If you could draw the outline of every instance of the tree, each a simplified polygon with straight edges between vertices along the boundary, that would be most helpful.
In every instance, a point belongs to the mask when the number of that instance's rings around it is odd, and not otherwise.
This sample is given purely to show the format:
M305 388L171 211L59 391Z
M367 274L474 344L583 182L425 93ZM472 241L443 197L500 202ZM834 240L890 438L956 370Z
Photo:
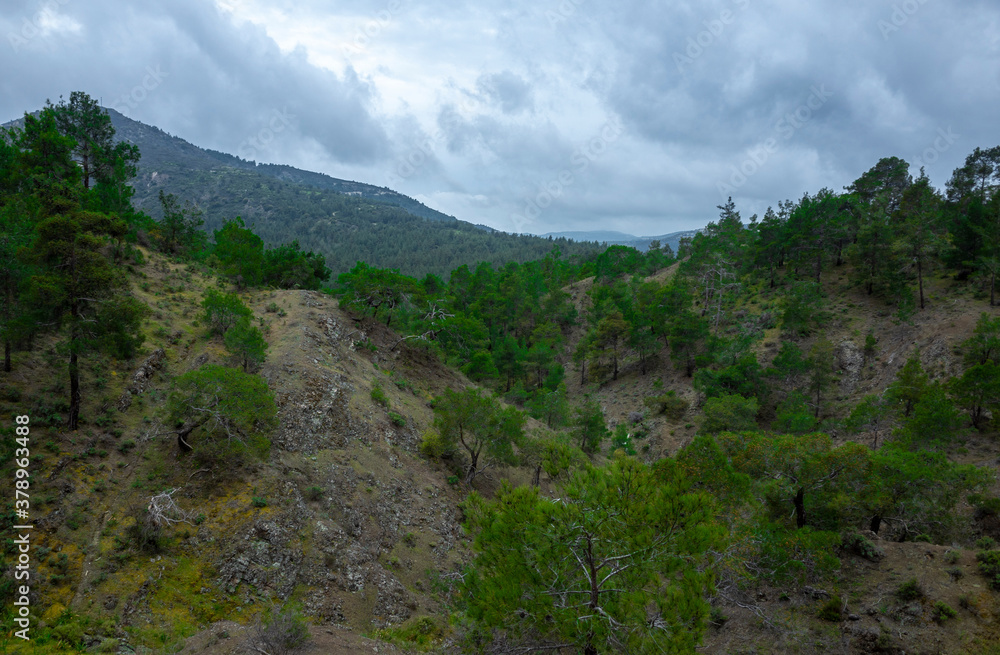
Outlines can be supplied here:
M251 369L255 369L265 361L268 345L260 329L252 325L248 317L242 317L232 328L225 332L224 342L228 350L237 357L241 364L244 372L252 372Z
M581 406L577 407L573 433L582 451L591 455L599 451L602 441L610 436L610 432L607 427L604 414L599 404L594 400L588 397Z
M834 380L834 351L833 344L824 337L817 341L810 350L809 362L810 370L808 389L815 402L814 406L815 418L819 420L824 396Z
M986 412L990 412L995 418L1000 407L1000 367L992 362L988 362L984 364L978 364L967 369L961 377L953 379L950 384L951 391L955 397L958 405L968 410L974 427L982 429Z
M993 318L983 311L977 321L971 337L962 343L965 363L970 366L989 362L1000 363L1000 317Z
M932 185L921 167L921 175L912 185L904 191L899 211L899 239L904 254L912 262L916 269L918 284L919 305L921 309L925 308L923 277L926 268L943 245L942 235L943 200Z
M928 384L929 379L922 367L919 351L908 359L897 374L896 378L886 390L886 402L897 405L902 411L903 417L909 417L917 403L923 395Z
M707 495L688 492L686 482L674 471L654 470L625 457L604 468L588 468L574 475L556 501L541 496L536 488L503 485L494 502L473 493L465 505L468 530L473 534L476 556L464 581L463 594L470 616L486 628L497 630L527 647L547 650L570 649L587 654L629 652L693 652L705 630L711 581L705 554L720 541L720 531L713 523L712 503Z
M900 536L905 539L907 535L936 532L943 539L946 535L950 517L954 516L954 507L963 495L976 490L993 478L986 470L967 465L952 464L944 454L924 450L910 451L897 444L888 444L871 454L869 470L856 496L859 509L870 530L878 535L884 521L890 521L898 526Z
M845 428L850 432L856 434L864 432L872 434L872 449L877 450L880 446L881 438L884 432L888 431L892 424L891 401L886 396L866 395L852 411L845 423Z
M514 447L523 440L524 415L515 408L504 406L493 395L485 395L478 389L468 389L461 393L448 389L436 402L434 425L447 448L454 449L460 444L469 456L469 464L465 479L470 485L477 475L487 468L499 464L510 464L516 461Z
M236 294L221 293L213 289L208 289L201 304L204 311L202 319L211 326L212 331L224 337L228 331L238 324L240 320L247 320L252 316L252 312Z
M38 118L26 115L24 130L17 143L22 148L21 165L27 190L34 198L38 219L32 257L39 270L30 280L30 297L34 305L54 325L67 329L66 347L69 357L70 397L68 427L77 430L81 403L79 357L111 343L124 357L131 357L143 339L140 330L141 320L149 310L143 304L127 296L128 281L123 271L110 261L104 251L109 239L120 238L128 228L125 222L103 213L84 209L81 203L80 174L71 160L72 140L58 135L55 129L56 117L48 107Z
M612 379L617 380L619 369L619 362L622 356L622 350L631 327L629 323L625 321L620 311L614 311L603 318L597 326L593 341L591 353L600 357L609 356L612 361Z
M264 248L262 239L245 226L241 218L238 217L234 220L225 222L221 230L214 231L215 245L211 253L218 260L220 273L232 280L240 288L259 285L263 277Z
M182 205L174 194L165 194L161 188L158 198L161 205L163 216L159 224L162 242L161 247L165 252L173 254L189 253L200 248L205 240L205 235L199 228L203 225L202 212L189 202Z
M215 365L205 365L176 378L168 398L167 409L169 419L176 430L178 446L183 453L194 450L197 457L202 462L227 466L244 463L249 457L265 459L271 444L266 434L277 425L277 406L273 395L263 378L236 369ZM193 433L199 437L192 443L188 440Z
M818 508L824 505L821 495L828 499L835 496L833 489L838 486L848 485L865 471L868 449L860 444L849 442L835 449L828 435L820 433L805 435L767 435L759 433L737 433L726 432L716 437L737 470L760 480L769 480L773 487L770 492L783 502L791 504L794 512L796 527L801 529L811 522L806 505Z
M725 431L748 431L757 429L756 418L758 407L756 398L747 398L737 395L723 395L718 397L709 398L704 405L704 419L699 431L704 434L713 434Z

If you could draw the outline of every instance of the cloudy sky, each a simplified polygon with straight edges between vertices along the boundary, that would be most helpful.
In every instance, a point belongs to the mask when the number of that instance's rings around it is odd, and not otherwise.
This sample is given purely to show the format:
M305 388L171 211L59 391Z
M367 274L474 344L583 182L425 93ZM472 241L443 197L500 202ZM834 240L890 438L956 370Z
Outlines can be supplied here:
M469 3L407 0L177 0L0 2L0 123L80 89L130 116L205 147L393 188L458 218L516 232L615 229L636 234L659 234L702 226L719 215L716 207L731 195L744 216L827 186L839 191L884 156L903 156L916 172L922 164L939 188L973 148L1000 145L1000 6L993 0L720 0L704 2L617 0L481 0Z

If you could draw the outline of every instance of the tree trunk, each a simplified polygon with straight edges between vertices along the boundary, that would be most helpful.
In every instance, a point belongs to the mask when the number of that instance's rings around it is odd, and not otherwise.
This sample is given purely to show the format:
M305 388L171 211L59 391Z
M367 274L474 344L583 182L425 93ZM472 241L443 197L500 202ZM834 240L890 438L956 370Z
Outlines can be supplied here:
M804 502L804 488L800 487L793 500L794 506L795 507L796 521L797 528L803 528L806 524Z
M12 361L11 357L12 349L12 345L10 340L6 339L4 343L4 361L3 370L6 372L12 372Z
M71 351L69 367L70 383L70 396L69 419L68 429L71 431L77 430L78 425L81 397L78 360L78 355L75 350ZM74 342L71 336L71 344Z
M540 464L536 466L532 481L532 485L536 487L540 487L540 478L542 467Z
M922 261L918 256L917 261L918 282L920 303L920 308L923 309L925 308L924 295L922 279Z
M870 525L870 530L877 535L879 531L882 519L881 514L876 514L871 518Z

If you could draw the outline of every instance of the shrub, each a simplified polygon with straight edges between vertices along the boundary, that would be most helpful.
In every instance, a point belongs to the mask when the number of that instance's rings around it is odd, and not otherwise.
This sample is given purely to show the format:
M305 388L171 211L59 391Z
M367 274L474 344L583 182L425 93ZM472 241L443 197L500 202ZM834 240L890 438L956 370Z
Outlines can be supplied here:
M446 442L437 431L427 430L423 435L419 448L419 452L425 457L429 459L440 459L448 457L452 452Z
M841 597L835 596L828 600L820 610L817 616L821 619L832 622L840 622L843 617L843 603Z
M300 648L308 642L310 638L308 626L304 618L297 611L286 609L264 621L258 620L253 630L252 639L256 650L274 655L286 655Z
M268 502L265 497L253 496L251 500L252 506L256 508L262 508L267 506Z
M842 546L848 551L870 561L877 562L881 560L885 555L884 550L880 548L874 543L862 535L856 533L843 536Z
M375 381L373 384L370 395L372 401L385 407L389 407L389 399L386 395L379 381Z
M945 562L949 564L956 564L960 557L958 552L953 550L947 550L944 555Z
M688 401L678 397L675 391L671 390L664 394L656 396L648 397L644 400L644 404L654 413L663 415L670 420L677 421L683 417L688 408Z
M949 619L957 617L957 612L947 604L941 601L937 601L934 605L932 612L932 619L940 624Z
M925 593L915 578L905 582L896 590L895 594L900 601L906 602L921 599Z
M991 586L996 590L1000 590L1000 550L989 550L977 554L976 558L979 565L979 570L989 581Z
M398 413L389 411L389 418L392 423L398 427L404 427L406 424L406 418L402 415Z
M312 501L318 501L322 497L323 493L323 488L319 486L311 486L306 489L305 494L307 500Z

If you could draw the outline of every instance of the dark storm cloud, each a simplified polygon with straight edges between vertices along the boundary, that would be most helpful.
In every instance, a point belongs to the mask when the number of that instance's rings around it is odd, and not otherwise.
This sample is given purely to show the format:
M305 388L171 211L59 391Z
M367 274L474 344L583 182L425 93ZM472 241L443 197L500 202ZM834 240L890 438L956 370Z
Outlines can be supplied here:
M61 21L69 27L40 32L2 52L5 73L0 84L0 109L7 118L40 106L45 99L82 89L130 117L158 125L197 144L260 160L275 160L306 147L317 148L344 162L372 162L386 152L386 132L370 111L373 89L350 69L340 76L311 64L302 50L283 53L262 28L249 23L235 24L210 3L188 0L165 3L85 3L74 0L56 0L31 7L25 14L6 12L0 22L0 34L20 34L25 15L33 22L38 12L48 12L56 18L40 20L42 24Z
M706 2L562 0L494 0L461 4L411 0L266 2L262 0L225 0L226 10L207 2L85 4L79 0L50 0L47 5L4 3L0 27L8 42L1 50L0 109L9 119L73 89L83 89L136 117L208 147L393 186L457 217L509 230L614 229L650 235L701 226L717 216L716 206L731 194L745 216L826 186L839 191L885 156L902 156L940 187L974 147L1000 144L994 112L1000 98L1000 7L972 0L900 0L803 3L797 0L713 0Z

